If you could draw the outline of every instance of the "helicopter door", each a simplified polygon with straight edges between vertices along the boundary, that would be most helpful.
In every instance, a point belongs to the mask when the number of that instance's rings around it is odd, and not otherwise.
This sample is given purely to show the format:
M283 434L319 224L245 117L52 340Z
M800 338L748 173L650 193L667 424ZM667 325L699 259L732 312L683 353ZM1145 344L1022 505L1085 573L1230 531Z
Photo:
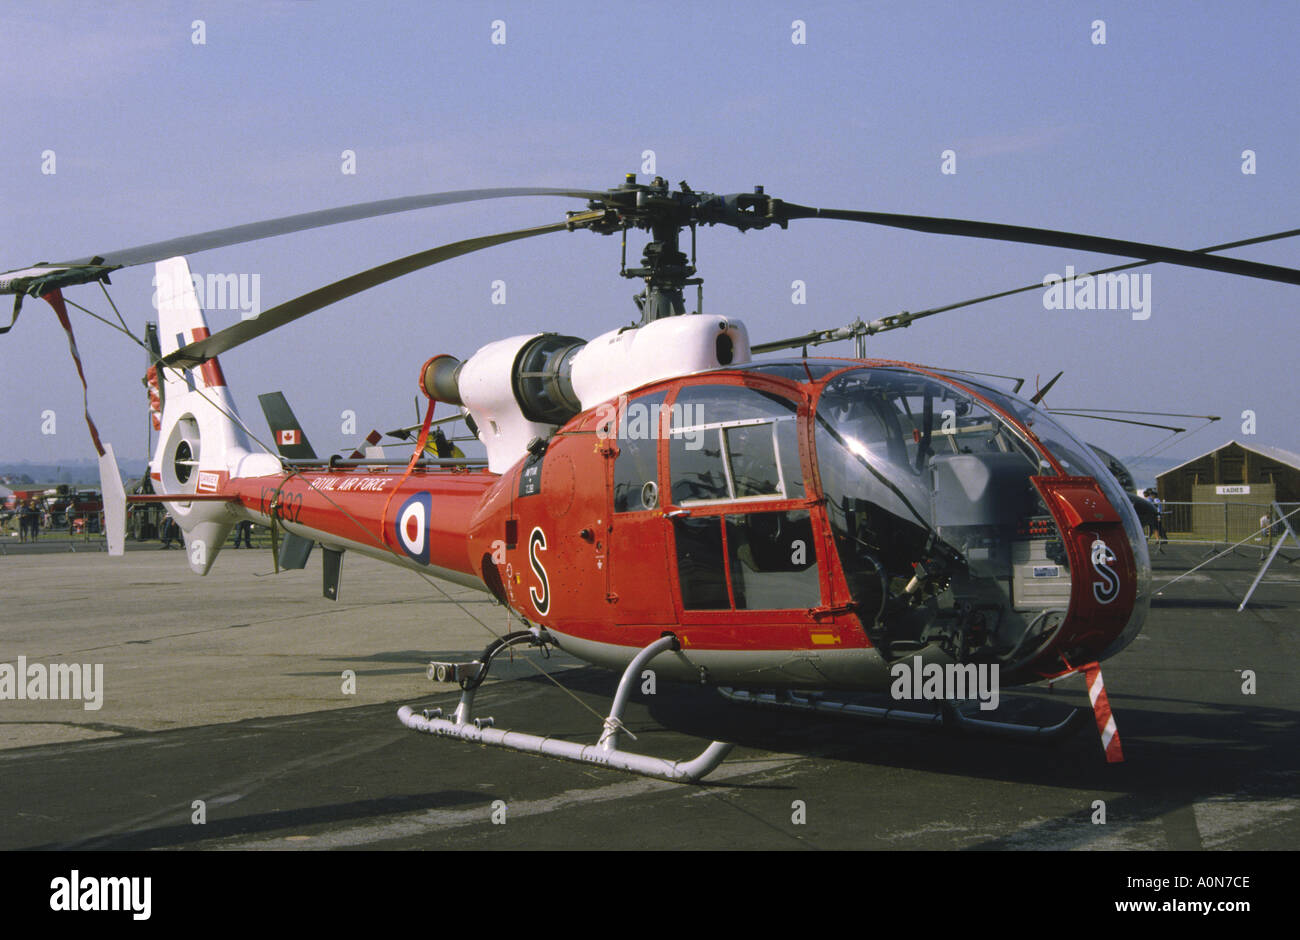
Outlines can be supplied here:
M823 600L818 545L805 492L799 457L797 404L783 396L735 384L683 387L672 406L668 448L671 505L666 514L672 525L672 558L675 563L680 622L729 628L733 624L754 624L753 611L773 611L770 624L803 624Z
M661 391L631 399L624 404L619 417L611 489L613 506L609 561L611 592L617 599L614 604L614 622L619 625L670 624L676 619L670 593L664 589L669 577L668 552L659 485L658 458L662 407L667 393Z

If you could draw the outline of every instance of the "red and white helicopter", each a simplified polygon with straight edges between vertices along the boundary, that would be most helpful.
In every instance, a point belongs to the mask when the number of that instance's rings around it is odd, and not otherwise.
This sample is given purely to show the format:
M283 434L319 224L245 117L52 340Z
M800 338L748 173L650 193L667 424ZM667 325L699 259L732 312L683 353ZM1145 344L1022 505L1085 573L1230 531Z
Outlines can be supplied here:
M1148 613L1150 566L1141 525L1127 496L1097 455L1036 404L965 373L869 359L753 359L753 352L840 338L827 332L752 348L743 323L727 315L687 315L683 288L701 283L678 238L699 224L759 229L815 217L1099 252L1300 284L1300 271L1210 254L1229 245L1191 251L1063 232L980 222L805 207L755 192L721 196L629 178L613 190L508 189L432 194L309 213L0 275L0 293L39 296L50 302L72 338L62 288L102 280L121 266L157 263L159 338L148 380L158 442L150 470L156 496L170 503L195 573L206 574L235 524L250 519L281 535L280 564L302 568L313 545L322 546L326 597L336 596L342 553L353 551L488 592L522 619L524 629L498 637L474 663L431 663L430 677L459 683L463 695L452 716L401 708L400 719L413 729L681 780L699 780L731 747L716 741L692 761L671 762L619 747L622 711L645 666L661 677L710 684L739 702L1044 736L1066 729L986 721L953 701L934 711L832 702L828 690L891 691L901 665L953 678L992 668L1006 687L1084 672L1108 759L1121 757L1097 665L1132 643ZM316 459L286 409L268 410L280 454L254 445L229 395L217 355L337 300L440 261L509 241L581 227L603 234L649 231L641 266L621 272L644 282L640 323L588 339L536 332L491 342L464 360L435 354L417 376L429 405L411 461ZM587 201L561 222L448 244L354 275L210 335L184 254L357 219L452 203L517 196L551 196ZM600 739L592 745L503 731L472 715L473 697L498 653L518 645L553 646L624 674ZM486 460L425 457L435 402L457 406L486 452ZM111 552L122 552L125 502L112 452L90 425L101 459ZM857 336L901 326L957 305L858 324Z

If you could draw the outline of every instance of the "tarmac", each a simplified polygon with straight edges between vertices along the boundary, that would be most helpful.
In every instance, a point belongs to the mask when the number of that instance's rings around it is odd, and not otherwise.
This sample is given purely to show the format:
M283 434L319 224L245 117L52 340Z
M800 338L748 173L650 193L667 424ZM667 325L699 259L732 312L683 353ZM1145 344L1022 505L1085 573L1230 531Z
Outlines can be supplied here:
M1160 591L1138 640L1102 667L1126 761L1106 764L1090 711L1080 732L1047 745L827 716L777 713L728 702L706 687L661 683L653 695L635 694L626 718L633 749L673 759L694 757L712 738L736 743L730 757L700 785L671 784L603 768L422 735L397 723L399 705L454 707L459 692L425 678L429 659L473 659L494 635L516 627L485 595L353 555L346 557L338 602L322 598L318 556L304 570L273 575L268 550L224 550L207 578L191 575L180 552L144 545L112 559L88 543L48 541L29 551L9 543L1 560L0 663L102 665L99 709L82 700L0 700L0 849L942 849L1292 849L1300 844L1300 637L1300 551L1283 552L1243 613L1236 610L1260 564L1258 548L1241 549ZM478 712L506 728L595 743L619 677L555 651L548 660L533 651L500 662L478 695ZM1089 702L1080 676L1052 689L1003 690L1001 713L1053 720ZM1204 547L1175 546L1155 558L1157 587L1203 561Z

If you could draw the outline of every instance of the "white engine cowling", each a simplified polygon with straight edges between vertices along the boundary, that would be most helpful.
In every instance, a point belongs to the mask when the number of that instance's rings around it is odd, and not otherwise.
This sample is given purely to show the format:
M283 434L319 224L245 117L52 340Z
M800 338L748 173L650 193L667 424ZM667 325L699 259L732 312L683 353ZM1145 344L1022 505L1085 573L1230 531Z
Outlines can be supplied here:
M643 385L665 378L750 362L751 355L747 331L741 322L717 316L704 315L663 318L637 328L611 331L592 340L573 358L571 385L585 410Z
M529 441L550 436L562 420L649 383L666 378L750 362L751 352L747 332L742 322L711 315L663 318L642 326L613 330L584 344L575 338L541 334L516 336L485 345L451 374L449 362L447 374L456 388L460 401L473 417L492 472L503 473L526 454Z
M486 448L490 471L502 474L526 453L527 444L534 438L546 438L554 431L555 425L528 420L523 413L514 391L515 364L521 351L540 334L529 334L496 341L481 348L461 365L456 380L461 402L470 412L477 428L477 436Z

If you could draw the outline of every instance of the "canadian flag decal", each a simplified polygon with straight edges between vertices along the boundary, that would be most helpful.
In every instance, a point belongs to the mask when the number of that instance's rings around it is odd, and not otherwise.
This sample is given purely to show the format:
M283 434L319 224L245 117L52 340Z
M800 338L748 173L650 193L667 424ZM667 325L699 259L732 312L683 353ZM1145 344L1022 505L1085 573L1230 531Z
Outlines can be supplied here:
M301 443L302 439L301 431L296 429L286 429L277 432L279 445L296 445Z
M431 515L432 503L430 493L418 493L410 498L402 505L395 522L397 543L407 555L422 564L429 564L428 523Z

